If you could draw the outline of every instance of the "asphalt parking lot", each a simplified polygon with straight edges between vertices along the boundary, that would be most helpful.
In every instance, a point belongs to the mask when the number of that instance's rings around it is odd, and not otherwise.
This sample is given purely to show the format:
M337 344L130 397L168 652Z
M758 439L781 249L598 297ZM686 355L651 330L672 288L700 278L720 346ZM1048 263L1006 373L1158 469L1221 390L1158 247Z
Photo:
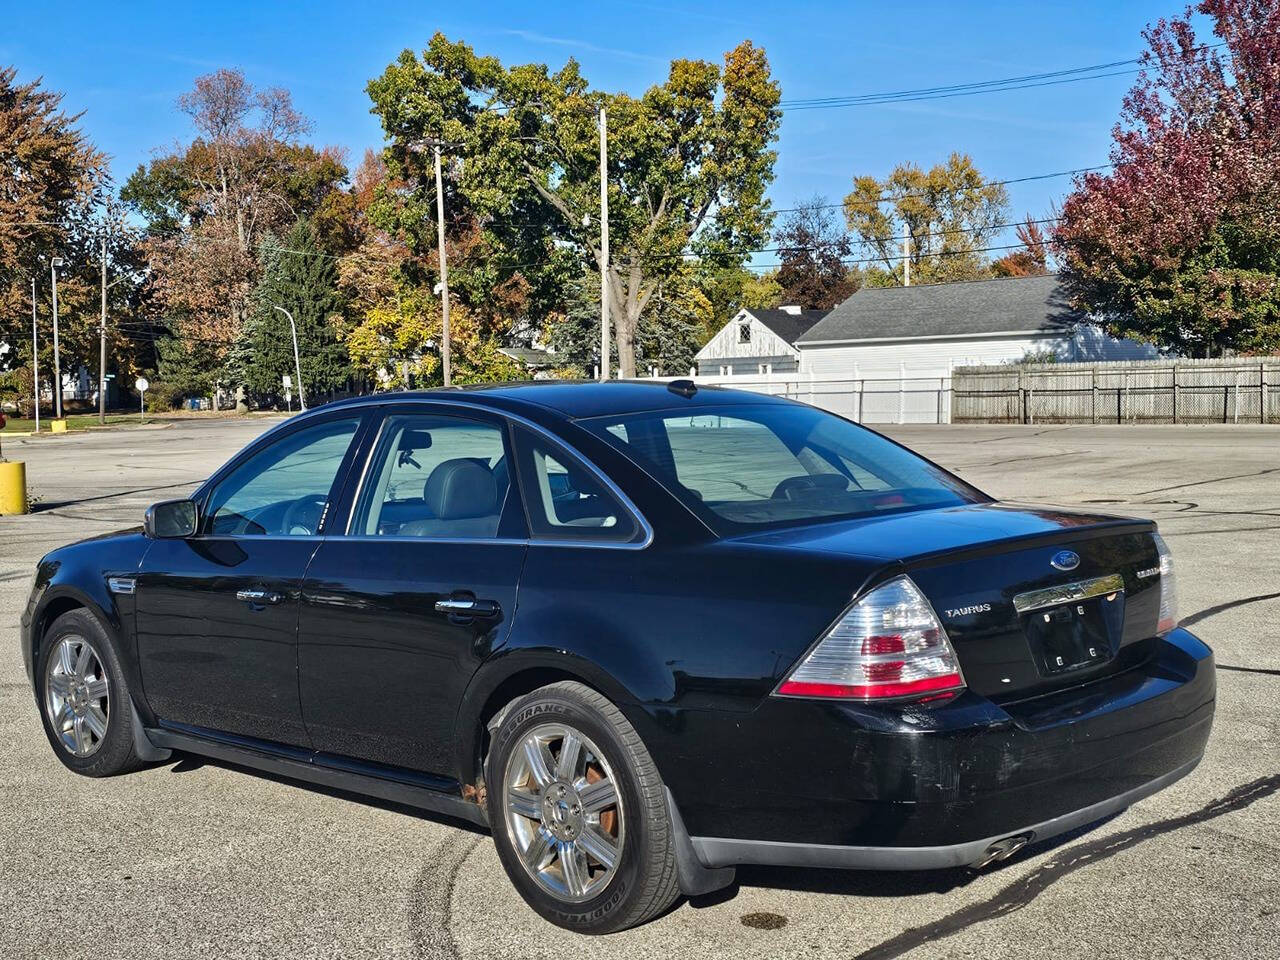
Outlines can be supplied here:
M67 541L138 523L145 505L189 490L268 423L258 420L184 421L174 426L4 441L5 455L26 461L37 513L0 521L0 957L555 957L846 957L1280 957L1280 427L893 427L885 431L1001 498L1107 510L1157 518L1178 562L1181 616L1217 651L1218 717L1205 760L1193 775L1084 835L1027 851L995 870L912 875L743 868L736 888L700 903L684 902L646 927L591 941L547 924L526 908L507 881L487 837L449 821L196 759L180 759L128 776L96 781L75 777L55 760L40 728L16 643L19 608L33 563L46 551Z

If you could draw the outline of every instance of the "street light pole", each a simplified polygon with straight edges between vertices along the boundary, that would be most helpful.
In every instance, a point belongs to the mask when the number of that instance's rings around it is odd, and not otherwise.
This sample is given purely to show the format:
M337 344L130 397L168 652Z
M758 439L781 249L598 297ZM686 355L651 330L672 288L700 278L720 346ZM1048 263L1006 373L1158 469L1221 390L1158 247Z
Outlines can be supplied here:
M35 432L39 433L40 413L39 406L40 398L38 368L38 336L36 290L36 279L33 275L31 282L32 288L32 364L33 386L33 400L35 427Z
M599 112L600 158L601 248L601 352L600 379L604 381L610 379L610 324L608 271L609 267L608 198L607 189L607 121L605 107L601 106Z
M451 351L450 328L450 309L447 260L445 246L444 203L442 181L441 145L437 141L434 145L434 167L436 191L438 252L440 266L442 309L442 340L441 347L443 384L446 388L451 386Z
M293 315L283 307L272 305L274 309L284 314L290 322L295 360L295 371L297 376L300 405L300 409L303 413L307 410L305 399L303 383L301 372L296 327Z
M58 420L63 417L59 344L57 281L57 269L65 264L62 257L52 257L51 262L52 294L53 337L55 372L54 381L55 415Z
M100 365L99 388L99 417L101 425L105 425L106 373L106 328L107 294L106 260L107 256L107 241L104 233L101 249L101 303L100 326Z

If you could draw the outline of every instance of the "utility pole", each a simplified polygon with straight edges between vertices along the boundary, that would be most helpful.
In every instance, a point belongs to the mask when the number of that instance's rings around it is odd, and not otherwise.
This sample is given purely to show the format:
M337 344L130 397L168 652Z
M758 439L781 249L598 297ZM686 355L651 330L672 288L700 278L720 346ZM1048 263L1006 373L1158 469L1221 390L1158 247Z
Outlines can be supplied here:
M52 295L53 337L55 372L54 383L55 413L56 419L61 419L63 415L62 409L61 380L59 346L57 283L57 269L65 264L63 258L54 256L51 260Z
M909 233L903 237L903 265L904 273L903 286L910 287L911 239Z
M100 365L99 388L99 419L101 425L105 425L106 375L106 323L107 301L107 278L106 274L107 240L104 232L101 243L101 302L100 325Z
M296 327L293 315L283 307L272 305L274 309L284 314L290 322L295 360L295 371L297 376L300 405L300 409L303 413L307 410L301 372Z
M38 332L36 294L36 279L33 274L31 282L32 290L32 361L34 417L35 423L35 433L39 432L40 413L39 406L40 398L38 368Z
M610 379L610 332L609 281L608 277L610 260L609 247L608 184L607 175L607 120L605 107L601 105L599 113L600 155L600 192L601 210L600 217L601 239L600 267L601 271L601 350L600 379L604 381Z
M436 140L433 144L434 150L434 168L436 192L438 249L442 306L442 339L441 348L443 384L446 388L451 386L450 312L447 263L445 245L444 204L442 181L441 143Z

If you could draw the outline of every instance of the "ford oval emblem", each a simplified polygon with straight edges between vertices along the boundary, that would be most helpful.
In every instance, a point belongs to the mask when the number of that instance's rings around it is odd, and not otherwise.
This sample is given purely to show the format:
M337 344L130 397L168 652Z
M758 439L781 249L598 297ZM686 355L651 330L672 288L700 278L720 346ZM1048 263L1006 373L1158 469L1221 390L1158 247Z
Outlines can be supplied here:
M1051 566L1059 570L1066 571L1071 571L1078 567L1081 558L1074 552L1070 550L1063 550L1056 553L1050 560Z

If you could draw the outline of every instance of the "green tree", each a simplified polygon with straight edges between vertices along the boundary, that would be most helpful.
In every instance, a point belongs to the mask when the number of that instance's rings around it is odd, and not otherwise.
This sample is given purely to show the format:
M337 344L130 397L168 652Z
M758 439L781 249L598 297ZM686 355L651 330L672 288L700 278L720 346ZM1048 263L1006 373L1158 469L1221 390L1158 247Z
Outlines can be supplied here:
M1004 186L988 182L967 155L953 153L945 164L938 164L927 171L910 163L897 166L884 181L866 175L855 177L853 190L845 197L844 208L847 225L880 261L875 265L898 283L902 283L903 237L910 238L911 282L946 282L987 277L992 274L983 250L997 234L1007 217L1008 199ZM882 279L869 270L868 285L882 285Z
M277 307L289 311L295 320L304 394L315 401L346 384L352 372L341 327L343 304L337 288L337 270L334 259L320 248L315 230L309 221L299 221L278 245L268 241L262 244L261 279L250 297L250 314L245 326L246 354L243 361L242 382L257 398L276 398L283 395L282 376L296 380L292 331L288 318Z
M765 192L773 177L779 93L762 50L746 42L726 54L723 67L705 61L673 60L666 82L652 87L639 98L592 90L573 59L554 72L541 63L507 67L437 33L420 58L407 50L367 87L390 143L384 157L391 177L410 186L404 220L421 228L433 220L433 182L423 141L434 137L461 144L462 164L450 166L447 206L460 199L476 214L491 245L495 268L524 271L532 294L563 289L573 262L598 275L603 263L599 244L598 109L608 113L610 261L607 275L621 374L634 375L639 322L660 284L679 272L686 255L697 255L727 266L741 263L751 249L761 246L771 222Z

